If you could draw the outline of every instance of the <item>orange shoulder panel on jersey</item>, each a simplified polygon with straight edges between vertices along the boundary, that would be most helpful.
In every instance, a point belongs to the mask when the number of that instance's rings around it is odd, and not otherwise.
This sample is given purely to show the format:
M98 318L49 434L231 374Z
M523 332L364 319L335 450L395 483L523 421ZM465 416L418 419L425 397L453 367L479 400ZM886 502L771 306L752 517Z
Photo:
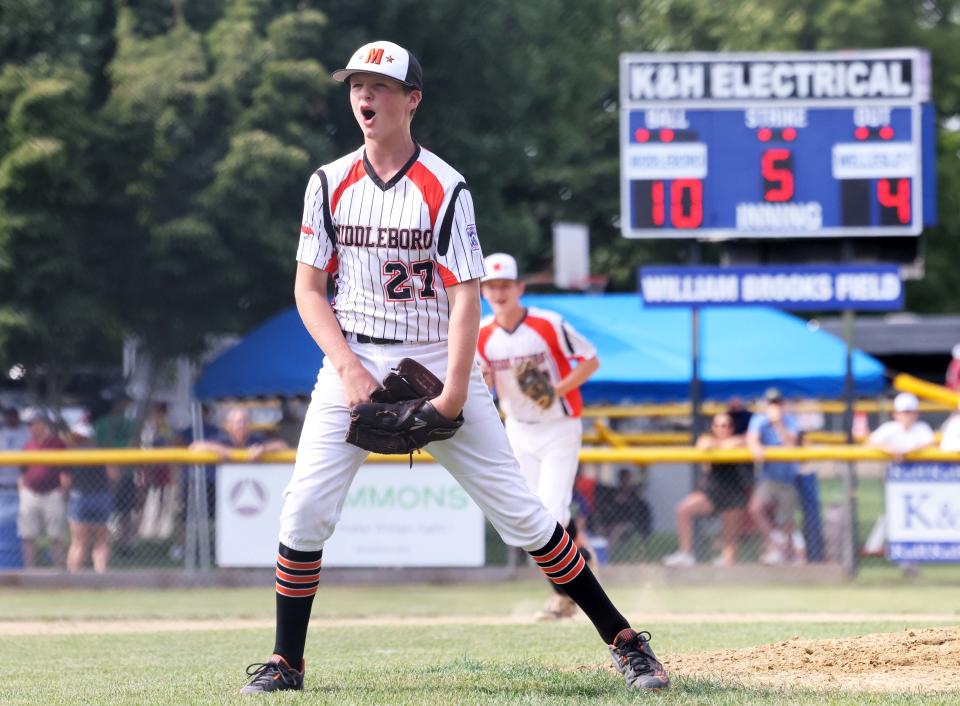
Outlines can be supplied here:
M428 207L430 218L431 228L435 230L437 217L444 198L444 189L437 176L418 160L409 169L406 176L416 185Z
M346 190L350 186L359 181L365 176L365 172L362 160L358 160L350 168L346 176L336 188L330 200L330 207L331 215L335 214L339 201Z
M479 328L478 346L477 349L479 354L488 365L490 362L485 352L485 348L489 340L497 326L496 322L492 322Z
M548 319L528 314L521 323L535 330L547 344L562 379L571 372L572 368L568 359L561 348L555 327ZM582 410L582 397L578 389L574 389L564 396L571 409L573 416L579 417Z
M436 266L441 277L441 279L445 287L447 287L459 284L459 281L454 273L437 261Z

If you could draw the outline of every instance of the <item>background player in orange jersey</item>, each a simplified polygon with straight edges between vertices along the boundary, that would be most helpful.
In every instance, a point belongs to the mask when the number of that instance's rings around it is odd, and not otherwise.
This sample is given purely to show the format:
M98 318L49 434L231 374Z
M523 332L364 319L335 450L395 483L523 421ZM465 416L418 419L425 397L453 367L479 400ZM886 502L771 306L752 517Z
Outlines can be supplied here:
M570 510L582 435L581 417L582 400L579 388L601 365L593 345L555 312L521 305L520 299L524 291L515 259L506 253L496 253L486 257L481 292L494 312L481 322L478 344L478 355L488 384L497 391L501 408L505 414L507 435L528 485L539 497L549 511L579 545L581 553L590 561L591 552L584 537L579 537ZM537 616L537 620L558 620L576 615L577 606L560 586L552 584L554 592Z

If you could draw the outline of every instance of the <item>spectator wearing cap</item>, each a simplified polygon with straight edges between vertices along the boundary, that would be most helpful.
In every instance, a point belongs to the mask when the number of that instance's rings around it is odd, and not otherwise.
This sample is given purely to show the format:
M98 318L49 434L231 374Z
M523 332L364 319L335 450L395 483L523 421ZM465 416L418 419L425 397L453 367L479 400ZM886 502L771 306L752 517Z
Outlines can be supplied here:
M67 469L61 472L61 483L68 493L68 514L71 542L67 555L67 569L72 572L82 570L89 556L96 573L104 573L108 565L111 551L110 536L107 523L113 510L113 498L108 470L102 465ZM66 437L67 445L71 448L89 448L93 446L94 428L85 417L72 425Z
M764 412L752 415L746 437L747 444L759 468L756 487L748 506L748 511L754 523L764 536L764 552L760 559L765 564L782 564L793 552L794 517L798 504L798 496L795 484L798 473L797 462L770 462L765 460L765 447L796 447L799 443L799 430L795 419L785 411L783 395L775 388L769 388L764 395Z
M868 446L882 450L899 462L908 453L933 445L935 441L933 430L927 423L919 419L919 402L916 396L910 393L902 392L895 397L893 403L893 419L882 424L871 433L867 441Z
M19 451L23 450L30 437L29 431L21 421L20 416L16 408L8 407L2 410L2 419L0 419L0 451ZM15 492L17 488L20 468L13 466L0 466L0 492L6 491Z
M21 539L24 568L36 567L36 540L45 534L50 546L51 560L55 567L62 568L64 564L63 542L66 526L66 504L64 492L61 486L59 470L55 467L42 464L32 464L24 467L19 480L18 535ZM24 447L24 451L59 450L66 448L64 443L54 432L52 418L43 410L32 410L26 415L30 438Z

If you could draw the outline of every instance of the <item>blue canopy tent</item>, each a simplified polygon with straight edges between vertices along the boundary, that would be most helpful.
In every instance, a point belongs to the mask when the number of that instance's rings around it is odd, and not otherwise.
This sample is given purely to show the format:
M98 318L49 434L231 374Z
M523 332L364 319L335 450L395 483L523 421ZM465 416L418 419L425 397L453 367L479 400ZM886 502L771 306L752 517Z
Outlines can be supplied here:
M701 374L704 397L722 400L734 395L757 398L767 386L776 385L788 396L838 398L843 392L846 350L842 341L822 331L811 330L802 319L765 307L712 307L701 311ZM524 304L556 310L596 345L602 366L582 390L587 403L638 401L668 401L688 398L691 373L691 312L687 309L645 309L637 294L611 294L603 295L532 295L524 297ZM306 394L312 389L323 356L304 328L295 309L290 309L266 321L233 347L207 365L194 390L199 399ZM858 350L852 360L857 394L879 394L884 386L882 363Z
M287 310L272 317L249 333L246 337L205 365L201 376L195 386L194 393L198 399L205 400L229 397L290 396L310 393L324 356L304 327L295 306Z

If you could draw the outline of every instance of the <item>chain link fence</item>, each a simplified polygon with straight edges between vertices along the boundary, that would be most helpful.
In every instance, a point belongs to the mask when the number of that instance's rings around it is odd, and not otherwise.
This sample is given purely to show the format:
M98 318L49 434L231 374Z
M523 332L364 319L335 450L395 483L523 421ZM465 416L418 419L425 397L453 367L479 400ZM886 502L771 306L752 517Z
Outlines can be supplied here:
M697 565L843 563L851 561L849 539L854 531L856 559L866 563L884 563L882 526L885 462L861 462L817 461L798 464L800 473L792 483L764 489L753 464L629 463L583 463L575 483L573 518L583 540L602 564L663 564L680 568ZM44 498L16 489L17 466L0 473L0 570L25 566L106 571L167 570L176 571L216 568L217 473L214 465L154 464L52 467L57 484ZM485 564L491 567L515 561L488 524L485 533ZM658 433L678 429L659 419L654 424ZM851 486L855 492L855 514L849 501ZM635 422L618 431L637 430ZM29 518L24 521L24 504L29 505Z

